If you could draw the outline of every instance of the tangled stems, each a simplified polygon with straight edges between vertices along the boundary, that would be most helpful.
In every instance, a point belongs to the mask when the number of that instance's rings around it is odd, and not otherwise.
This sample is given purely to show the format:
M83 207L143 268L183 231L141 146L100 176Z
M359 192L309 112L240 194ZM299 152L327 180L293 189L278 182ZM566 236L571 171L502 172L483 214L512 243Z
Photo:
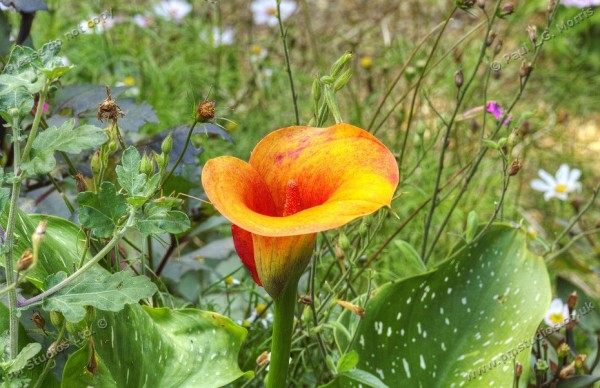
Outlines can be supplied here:
M274 315L270 367L266 382L266 388L276 388L285 387L289 362L295 313L297 288L299 279L291 279L278 297L274 299Z

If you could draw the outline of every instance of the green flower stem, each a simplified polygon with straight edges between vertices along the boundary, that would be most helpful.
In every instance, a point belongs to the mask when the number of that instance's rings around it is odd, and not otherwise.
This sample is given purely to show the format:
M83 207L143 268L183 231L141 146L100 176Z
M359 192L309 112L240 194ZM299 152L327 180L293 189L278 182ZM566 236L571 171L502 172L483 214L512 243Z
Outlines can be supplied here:
M43 112L43 107L45 103L48 90L49 84L46 84L44 88L40 93L40 95L37 107L36 112L32 126L25 148L22 154L23 161L27 161L29 157L29 153L32 147L32 144L37 134L40 124Z
M162 180L160 187L163 187L174 172L175 170L181 162L188 147L190 143L194 128L198 124L198 120L194 120L194 121L188 132L183 149L179 155L170 171L168 173Z
M5 288L1 290L0 291L0 296L10 291L15 289L16 287L16 282L11 284Z
M13 116L12 130L14 150L13 165L15 176L13 182L9 212L6 231L6 238L5 243L8 247L8 251L5 256L5 263L6 281L8 286L15 284L16 280L14 271L13 260L14 230L15 228L16 216L18 209L18 201L21 184L21 180L18 175L21 161L19 141L18 140L20 135L19 120L18 116ZM9 345L9 357L12 359L16 357L18 353L18 328L19 320L17 314L17 297L15 288L8 289L9 325L9 334L10 338Z
M44 298L53 294L66 286L76 278L96 264L113 249L124 235L130 226L132 226L134 222L135 211L132 209L130 212L129 217L126 223L100 251L89 261L68 277L54 286L43 292L29 299L17 303L17 307L22 307L36 303L40 301Z
M274 299L274 319L272 341L270 367L266 382L266 388L280 388L286 386L287 373L288 369L292 338L297 293L298 279L292 279L287 285L278 298Z

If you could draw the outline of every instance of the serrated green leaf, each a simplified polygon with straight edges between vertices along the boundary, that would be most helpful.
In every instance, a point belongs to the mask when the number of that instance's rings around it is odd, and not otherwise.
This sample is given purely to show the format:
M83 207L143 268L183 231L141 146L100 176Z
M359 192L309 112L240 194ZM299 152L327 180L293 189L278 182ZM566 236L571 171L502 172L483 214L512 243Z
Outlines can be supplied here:
M489 386L493 381L496 386L512 386L514 375L512 366L515 359L524 365L529 365L529 351L535 332L550 303L551 293L549 278L543 259L530 253L526 247L526 233L507 225L494 225L478 242L468 245L460 244L454 252L458 252L455 257L443 262L431 272L383 286L365 307L366 314L357 330L353 347L360 355L358 367L377 376L389 386L436 386L441 380L446 386L466 384L471 380L478 386ZM346 386L357 386L348 380Z
M137 224L140 232L144 235L158 234L165 233L170 233L174 234L181 233L189 229L191 225L190 221L187 215L180 211L172 210L150 203L144 210L144 218L139 220Z
M6 122L12 122L12 118L8 113L10 109L16 108L18 111L20 116L23 117L32 111L34 101L33 94L24 87L22 86L10 84L10 76L2 74L0 77L0 113Z
M99 193L89 192L80 192L77 197L77 202L79 206L79 214L78 219L83 226L90 228L95 236L103 238L107 238L111 237L118 223L119 219L127 213L127 203L124 195L116 193L116 187L110 182L103 182L100 189Z
M50 172L56 167L56 161L53 154L57 151L61 151L73 154L77 154L87 149L94 149L107 141L107 137L104 131L100 128L89 125L84 125L74 129L75 124L73 119L69 119L58 128L53 126L38 134L33 143L30 161L23 163L22 168L27 174L38 174Z
M359 360L359 356L357 352L353 350L348 353L344 354L338 361L337 366L337 370L340 372L345 372L350 370L354 368L357 364Z
M14 373L19 371L23 369L27 365L27 361L35 356L40 351L42 347L39 343L29 343L20 351L16 358L11 360L11 364L6 373Z
M122 188L126 190L130 195L128 202L135 207L138 207L145 203L148 198L154 193L160 181L160 175L156 174L149 179L145 173L140 173L141 159L140 153L135 147L131 146L123 152L122 161L122 165L116 166L117 179Z
M100 313L94 329L94 340L98 364L97 376L93 376L85 370L91 355L89 349L82 348L70 357L63 372L62 387L75 388L93 386L141 387L145 386L168 387L218 387L226 385L244 376L249 377L253 372L242 373L238 365L238 355L242 343L247 334L245 329L236 325L228 318L215 313L192 309L172 310L165 308L153 308L137 305L129 305L119 313Z
M67 320L74 323L81 321L86 313L85 306L93 306L101 310L117 312L123 309L126 304L136 303L142 299L151 297L157 290L157 286L144 276L134 276L130 271L122 271L111 274L100 268L94 267L76 278L66 286L44 300L43 308L47 311L60 311ZM61 278L65 278L66 274L62 273Z

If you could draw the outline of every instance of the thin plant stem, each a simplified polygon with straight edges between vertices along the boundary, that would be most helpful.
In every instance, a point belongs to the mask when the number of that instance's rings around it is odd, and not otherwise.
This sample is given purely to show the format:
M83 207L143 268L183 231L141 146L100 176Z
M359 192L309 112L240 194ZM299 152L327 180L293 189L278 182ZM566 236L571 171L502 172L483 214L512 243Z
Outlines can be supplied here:
M600 232L600 228L596 228L594 229L588 230L579 234L578 234L570 239L567 244L564 245L560 250L556 251L551 255L545 259L546 264L551 262L563 253L569 249L578 241L583 237L587 237Z
M22 181L20 174L20 168L21 158L19 142L20 130L18 117L13 117L12 128L14 156L13 157L13 163L15 178L12 187L11 199L7 224L5 245L9 247L5 257L5 274L7 285L11 285L16 283L13 262L14 236L14 232L16 220L16 215L18 211L18 200ZM9 318L9 334L10 338L8 351L10 359L14 359L18 353L18 328L19 320L17 314L17 299L16 290L13 288L8 290ZM41 107L38 104L38 113Z
M266 384L266 388L280 388L286 386L287 375L288 371L295 313L298 279L291 279L285 287L283 291L278 297L274 299L274 317L271 353L270 369L267 377Z
M48 358L44 366L44 368L38 378L35 385L34 384L33 388L38 388L42 387L43 382L45 378L50 370L50 366L52 362L56 362L53 356L52 358ZM64 337L66 325L66 321L65 323L64 321L59 331L58 337L54 343L58 345L60 345Z
M40 124L41 119L43 112L43 107L45 103L49 85L46 85L43 90L40 94L35 116L26 145L22 153L22 161L24 162L28 161L30 151L32 147L33 141L35 140Z
M174 172L175 170L181 162L189 145L193 131L198 122L199 121L195 120L194 121L190 128L188 132L182 152L179 155L175 163L171 169L162 181L162 182L161 186L165 186L164 185L168 180Z
M14 282L13 283L9 285L5 288L1 290L0 291L0 295L2 295L10 291L15 289L18 283Z
M298 110L297 96L295 90L294 81L290 63L289 54L289 49L287 43L287 32L288 31L284 30L280 12L280 8L281 0L277 0L277 18L284 50L284 56L285 58L287 71L289 79L294 109L295 117L295 124L300 126L299 109Z
M317 313L315 306L316 297L315 288L316 271L317 263L317 255L313 255L313 262L310 271L310 293L311 299L310 308L312 313L313 319L313 324L315 328L318 326L318 322ZM326 358L326 350L322 339L320 333L315 332L316 337L323 360Z
M445 154L449 144L452 127L461 105L468 91L471 84L475 78L484 57L488 44L484 41L481 46L479 57L473 70L461 93L457 99L456 105L451 117L446 127L446 131L443 140L442 148L438 163L438 168L431 202L431 206L425 220L424 233L421 249L421 256L426 264L429 254L426 255L427 249L428 237L434 213L437 207L438 188L441 182L441 179L444 168L444 164ZM493 12L494 16L489 20L487 29L484 36L488 36L490 32L496 15L501 5L502 1L498 0Z
M128 219L126 223L100 251L89 261L68 277L54 286L43 292L29 299L17 303L17 307L24 307L41 301L46 297L51 295L65 287L75 279L95 265L111 251L115 247L116 247L119 241L133 223L135 214L135 211L131 211Z

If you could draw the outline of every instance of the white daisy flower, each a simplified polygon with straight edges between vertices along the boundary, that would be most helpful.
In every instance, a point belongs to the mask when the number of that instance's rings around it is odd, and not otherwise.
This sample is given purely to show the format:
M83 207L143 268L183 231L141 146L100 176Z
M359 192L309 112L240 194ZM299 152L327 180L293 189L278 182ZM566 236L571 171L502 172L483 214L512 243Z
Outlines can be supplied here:
M171 21L179 21L187 15L192 11L192 5L186 1L178 0L166 0L154 6L154 11L156 15L166 20Z
M260 46L256 45L251 47L250 52L250 56L249 58L251 62L257 62L261 61L266 58L267 54L268 56L268 51L264 48Z
M260 323L267 330L269 323L273 322L273 317L272 313L267 312L267 307L263 304L258 304L256 308L248 318L243 322L242 326L248 326L244 323L249 323L256 322Z
M554 177L541 168L538 172L538 174L541 179L534 179L531 183L532 189L539 191L544 192L544 198L547 202L551 198L555 197L566 202L569 194L575 191L581 191L581 183L577 181L581 175L581 171L578 169L572 169L566 164L562 164Z
M567 304L563 304L562 300L559 298L554 298L544 318L545 323L549 326L564 325L569 319L569 312ZM573 310L573 319L576 314Z
M252 2L251 7L255 24L260 25L266 24L269 26L273 27L278 25L277 12L277 0L256 0ZM288 18L296 11L297 7L295 2L286 0L282 0L280 4L280 15L282 20L286 20Z
M234 276L229 276L224 279L224 283L229 286L237 285L241 284L241 282L233 277Z

